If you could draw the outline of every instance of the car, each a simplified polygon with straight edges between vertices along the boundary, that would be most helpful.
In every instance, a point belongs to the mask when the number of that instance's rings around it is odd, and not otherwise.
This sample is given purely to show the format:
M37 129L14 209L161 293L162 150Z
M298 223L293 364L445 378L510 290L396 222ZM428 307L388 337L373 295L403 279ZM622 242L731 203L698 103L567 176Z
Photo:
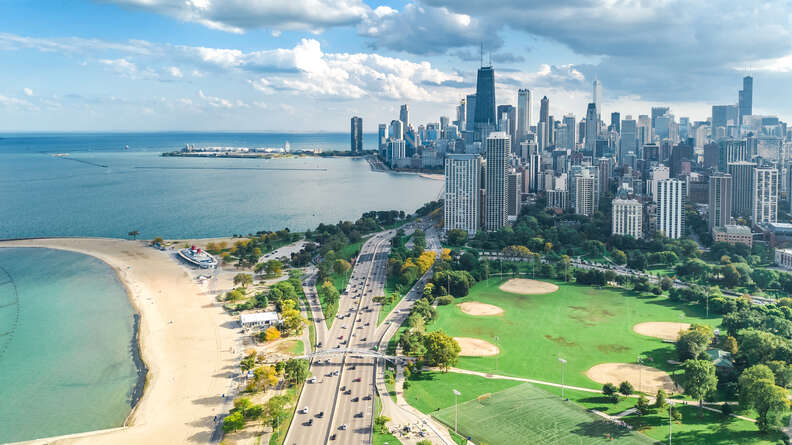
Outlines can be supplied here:
M300 409L300 413L305 414L307 414L309 412L309 408L307 406L305 407L301 410Z
M318 342L316 346L317 348L321 348L323 344L322 342Z
M318 413L316 417L321 418L323 418L324 414L324 412L322 411L319 413Z
M366 322L365 325L366 326L370 326L370 322Z
M347 369L351 370L355 370L356 368L356 366L354 365L352 365Z
M355 382L360 382L363 380L359 377L357 378L356 378L352 381Z
M362 343L363 342L367 341L367 339L368 338L364 337L362 338L361 339Z
M312 377L307 381L310 383L316 383L317 379L316 377Z
M371 400L372 398L373 397L369 394L365 395L367 396L364 396L363 400Z
M342 392L346 390L346 386L344 385L343 387L342 385L340 389Z
M354 416L357 418L361 418L363 417L363 413L362 411L358 413Z
M306 422L307 426L311 426L313 423L313 418L311 418Z
M341 335L337 338L340 340L344 339L343 338L343 335Z
M346 430L348 426L346 425L348 424L343 424L338 428L341 430Z
M350 400L353 402L357 402L359 401L359 397L355 397Z
M335 440L336 438L336 434L332 434L330 437L330 440Z
M347 389L343 394L347 395L351 395L351 389Z
M339 375L339 371L337 370L333 371L332 374L333 376L337 376Z

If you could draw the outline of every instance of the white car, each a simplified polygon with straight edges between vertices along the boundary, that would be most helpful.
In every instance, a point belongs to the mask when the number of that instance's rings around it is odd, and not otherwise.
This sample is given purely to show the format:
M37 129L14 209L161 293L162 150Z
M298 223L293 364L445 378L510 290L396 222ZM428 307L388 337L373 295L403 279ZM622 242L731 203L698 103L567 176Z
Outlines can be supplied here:
M300 409L300 413L304 414L308 414L309 410L309 409L307 406L305 407L301 410Z
M339 429L342 430L346 430L347 428L347 424L342 424Z
M316 383L317 379L316 377L313 377L308 380L309 383Z

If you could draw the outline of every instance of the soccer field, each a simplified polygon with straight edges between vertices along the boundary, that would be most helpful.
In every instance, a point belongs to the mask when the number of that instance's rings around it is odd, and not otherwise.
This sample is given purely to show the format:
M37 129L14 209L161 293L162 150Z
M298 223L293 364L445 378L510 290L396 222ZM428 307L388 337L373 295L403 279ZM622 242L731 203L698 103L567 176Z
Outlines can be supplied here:
M524 384L459 404L458 427L460 435L470 436L475 443L486 443L490 445L503 445L521 443L558 445L591 444L616 444L625 445L638 444L643 445L657 443L652 439L616 425L569 402L564 402L556 395L549 393L530 384ZM431 414L454 430L456 408L452 406Z

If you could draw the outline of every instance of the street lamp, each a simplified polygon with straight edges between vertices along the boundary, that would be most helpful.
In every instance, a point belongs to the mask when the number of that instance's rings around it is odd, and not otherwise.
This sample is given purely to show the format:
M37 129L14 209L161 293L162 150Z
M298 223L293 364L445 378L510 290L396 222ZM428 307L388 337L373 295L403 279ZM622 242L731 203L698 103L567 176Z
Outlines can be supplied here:
M668 406L669 404L669 442L668 440L669 445L671 445L672 425L672 412L671 407L672 405L669 400Z
M565 365L568 361L564 359L559 357L558 361L562 363L562 380L561 395L563 400L564 398L564 391L565 385L564 381L565 375Z
M639 355L637 359L639 366L639 392L642 392L642 356Z
M458 396L462 394L461 393L455 389L452 389L453 393L455 397L455 433L458 434Z

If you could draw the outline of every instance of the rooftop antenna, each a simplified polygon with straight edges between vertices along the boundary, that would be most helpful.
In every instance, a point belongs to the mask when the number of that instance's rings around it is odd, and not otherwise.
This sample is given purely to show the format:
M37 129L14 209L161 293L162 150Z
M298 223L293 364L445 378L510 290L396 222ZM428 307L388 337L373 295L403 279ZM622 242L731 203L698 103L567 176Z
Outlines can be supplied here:
M484 50L483 39L480 43L480 66L482 67L484 66L483 61L483 54Z
M491 68L492 66L492 54L490 50L488 53L489 58L489 62L488 63Z

